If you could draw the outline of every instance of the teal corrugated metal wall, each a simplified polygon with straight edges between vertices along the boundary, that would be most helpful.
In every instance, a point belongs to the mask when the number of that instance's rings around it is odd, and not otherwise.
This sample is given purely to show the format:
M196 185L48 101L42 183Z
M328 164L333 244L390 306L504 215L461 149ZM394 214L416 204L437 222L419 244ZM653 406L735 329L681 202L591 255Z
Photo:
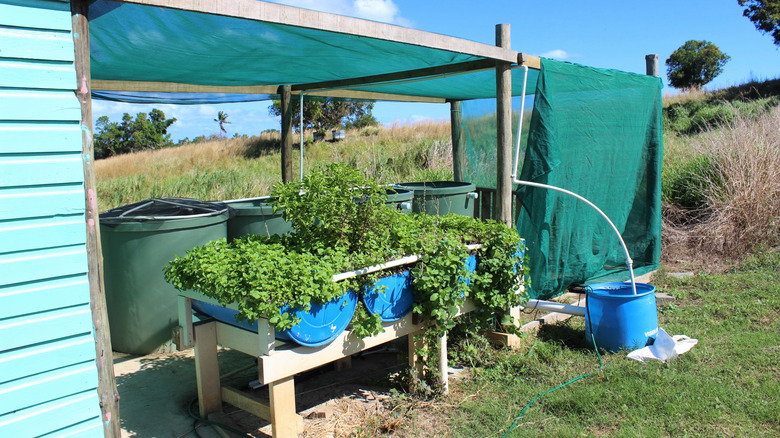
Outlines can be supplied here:
M85 206L80 105L73 91L77 85L69 0L0 0L0 437L45 436L103 436L97 389L98 382L87 270Z

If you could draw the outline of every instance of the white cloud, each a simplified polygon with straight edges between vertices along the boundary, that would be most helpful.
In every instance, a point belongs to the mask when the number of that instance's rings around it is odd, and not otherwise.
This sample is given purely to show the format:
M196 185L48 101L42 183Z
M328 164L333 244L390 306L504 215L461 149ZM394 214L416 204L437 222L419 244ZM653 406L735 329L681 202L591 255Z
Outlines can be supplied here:
M540 56L542 57L560 60L565 60L573 57L573 55L563 50L559 49L555 49L541 54Z
M411 26L412 22L404 17L400 15L400 10L393 0L269 0L275 3L283 4L318 11L350 16L376 21L383 22L405 26Z

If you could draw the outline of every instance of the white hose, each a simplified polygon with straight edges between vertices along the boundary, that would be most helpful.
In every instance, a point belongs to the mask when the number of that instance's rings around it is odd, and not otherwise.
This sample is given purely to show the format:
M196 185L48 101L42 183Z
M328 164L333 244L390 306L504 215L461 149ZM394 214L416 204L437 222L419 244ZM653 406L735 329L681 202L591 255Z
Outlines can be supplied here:
M633 268L633 263L626 245L618 229L606 214L594 204L582 196L568 190L553 186L534 182L519 180L517 177L517 170L519 163L519 158L523 121L525 106L526 88L528 72L528 67L524 65L522 67L524 71L523 85L521 99L521 110L518 125L516 148L514 170L511 177L513 183L528 186L552 190L560 192L576 198L584 202L598 212L608 223L617 236L625 253L626 263L630 273L632 288L635 296L637 293L635 279Z

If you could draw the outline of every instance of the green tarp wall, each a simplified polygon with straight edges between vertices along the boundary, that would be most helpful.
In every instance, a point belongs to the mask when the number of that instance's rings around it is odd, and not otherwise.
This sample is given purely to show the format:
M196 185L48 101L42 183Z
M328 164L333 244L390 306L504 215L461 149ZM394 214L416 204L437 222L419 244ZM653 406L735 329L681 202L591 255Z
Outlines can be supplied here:
M634 262L635 275L639 275L658 268L661 248L661 190L660 183L662 156L661 80L655 77L587 67L542 58L527 138L522 147L519 179L561 187L585 197L604 211L616 225L627 245ZM531 298L550 298L558 295L573 285L629 279L624 253L616 236L606 221L594 210L583 202L565 194L544 189L516 186L516 223L519 234L526 239L531 272ZM488 124L489 117L474 108L478 103L463 102L464 124L467 132L467 155L472 164L487 152L484 144L492 143L495 150L495 130L480 137L473 123ZM470 180L495 187L495 167L473 165L467 168Z

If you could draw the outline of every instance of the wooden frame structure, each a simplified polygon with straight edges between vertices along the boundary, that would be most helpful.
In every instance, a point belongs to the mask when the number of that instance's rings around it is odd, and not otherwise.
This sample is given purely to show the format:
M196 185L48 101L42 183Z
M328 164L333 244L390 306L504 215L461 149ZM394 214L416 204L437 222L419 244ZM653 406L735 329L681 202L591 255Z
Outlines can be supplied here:
M346 330L330 343L320 347L307 347L276 340L273 326L269 324L267 319L259 319L257 333L212 319L193 323L192 299L219 305L215 300L193 291L182 291L179 297L179 321L177 345L181 348L195 347L196 376L200 417L207 418L212 414L222 412L222 402L230 404L272 423L273 438L295 438L303 429L302 419L296 410L294 375L333 362L349 365L349 361L352 355L403 337L408 336L409 365L419 373L423 372L421 363L414 352L419 346L413 338L424 330L425 326L416 321L412 312L397 321L383 323L384 332L372 337L360 338ZM257 358L258 380L261 385L268 385L270 399L268 403L220 382L220 372L217 358L218 346L226 347ZM446 365L447 344L446 335L439 340L439 363ZM467 299L455 317L471 311L476 307ZM441 372L441 383L445 389L449 387L447 372Z
M383 81L417 78L441 74L497 69L497 94L500 98L498 145L499 157L511 156L511 90L511 80L507 75L511 66L520 64L539 69L541 59L509 49L509 25L497 25L497 40L494 46L393 25L253 0L116 0L125 3L175 9L327 31L455 52L484 58L484 60L363 77L298 85L214 86L169 82L91 80L87 38L82 38L78 44L76 64L80 79L79 97L82 102L85 157L92 157L90 91L117 91L281 94L289 99L293 91L306 91L306 95L412 102L448 103L445 99L433 96L411 96L352 90L346 87ZM224 400L271 420L274 425L274 437L296 436L299 418L295 412L293 372L282 370L280 363L290 370L310 367L346 358L366 348L417 332L421 329L409 316L386 327L386 333L373 338L361 340L346 332L327 349L277 348L272 329L266 327L253 337L219 322L194 325L189 305L191 297L184 296L181 302L180 320L185 324L180 328L181 346L196 346L199 393L201 397L201 414L212 413ZM118 396L110 365L110 343L107 326L98 230L94 225L97 220L93 160L85 159L87 205L92 225L90 229L90 285L95 325L98 335L98 358L101 370L99 391L104 418L115 418L105 429L106 436L118 436ZM268 383L271 390L271 403L267 407L219 384L216 361L217 342L258 357L260 382ZM511 185L502 184L502 178L509 182L509 172L500 170L497 175L500 206L494 216L511 226ZM284 180L292 179L292 134L291 117L284 117L282 127L285 152L282 164ZM74 13L74 30L83 35L89 35L88 0L71 0ZM456 179L461 177L465 159L459 151L455 156ZM453 149L460 151L460 132L453 128ZM440 341L441 353L446 364L446 337ZM451 102L453 118L459 115L459 102ZM511 167L511 159L504 159L501 169ZM289 367L290 361L297 361L301 366Z

